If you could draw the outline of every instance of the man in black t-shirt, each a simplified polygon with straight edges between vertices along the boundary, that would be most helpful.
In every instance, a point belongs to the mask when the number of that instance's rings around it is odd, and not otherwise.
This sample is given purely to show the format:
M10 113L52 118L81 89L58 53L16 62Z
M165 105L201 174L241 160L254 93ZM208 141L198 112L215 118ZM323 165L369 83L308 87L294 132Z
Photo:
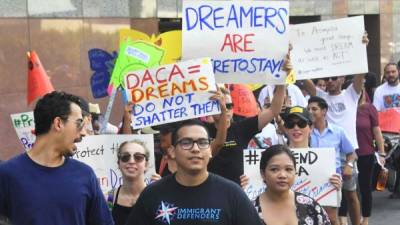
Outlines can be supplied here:
M233 110L232 100L230 94L226 90L222 90L225 95L225 99L227 111L225 117L221 117L218 115L213 117L215 124L219 124L220 118L227 118L227 131L226 140L224 146L221 150L213 152L213 158L210 162L208 167L209 171L217 174L235 182L240 185L240 177L243 173L243 149L246 149L249 142L255 134L259 132L280 113L284 99L285 91L285 85L277 85L275 94L270 107L266 109L262 109L257 116L248 118L237 122L231 122ZM214 124L208 124L207 127L210 132L210 137L214 138L216 136L217 130Z
M207 171L207 165L211 156L210 140L207 128L200 122L196 120L191 120L182 123L178 126L177 130L173 132L172 139L173 148L171 151L171 157L175 159L177 166L177 172L158 181L149 185L142 193L138 199L127 222L128 225L210 225L262 225L255 208L240 187L232 182Z

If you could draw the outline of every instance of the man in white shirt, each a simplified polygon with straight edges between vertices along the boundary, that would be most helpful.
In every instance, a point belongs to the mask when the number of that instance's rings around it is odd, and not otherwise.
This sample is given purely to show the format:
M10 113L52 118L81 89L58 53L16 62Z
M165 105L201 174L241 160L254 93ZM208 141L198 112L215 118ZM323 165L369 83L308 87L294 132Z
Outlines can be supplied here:
M399 64L393 63L388 63L384 68L384 77L386 82L379 86L375 91L373 101L374 105L378 111L384 111L388 109L396 107L400 107L400 94L399 75L400 71L399 70ZM400 181L398 178L400 174L398 170L396 173L396 178L394 192L388 197L393 198L400 198L399 188L398 188Z
M376 89L373 100L374 105L378 111L383 111L390 108L396 107L400 107L400 96L399 73L399 69L397 63L388 63L384 68L384 77L386 82L381 85Z
M310 80L305 81L306 88L311 96L317 96L322 98L328 103L328 111L326 115L326 118L328 122L344 128L346 135L349 139L354 149L358 149L358 145L356 133L356 120L358 100L360 96L362 88L363 88L364 74L354 75L353 82L347 89L342 90L342 86L345 80L345 76L325 78L326 84L326 92L316 87L312 81ZM343 187L345 197L347 201L350 217L353 225L361 220L361 215L358 197L356 191L356 176L352 176L350 179L344 180Z
M327 115L327 119L328 121L344 128L355 150L358 148L356 133L356 117L358 101L363 86L364 74L356 75L353 79L353 83L346 89L342 90L342 86L345 80L344 76L339 77L335 77L325 78L327 85L327 92L323 91L314 85L312 81L310 80L305 81L307 91L309 92L311 96L317 96L321 97L327 101L329 108Z

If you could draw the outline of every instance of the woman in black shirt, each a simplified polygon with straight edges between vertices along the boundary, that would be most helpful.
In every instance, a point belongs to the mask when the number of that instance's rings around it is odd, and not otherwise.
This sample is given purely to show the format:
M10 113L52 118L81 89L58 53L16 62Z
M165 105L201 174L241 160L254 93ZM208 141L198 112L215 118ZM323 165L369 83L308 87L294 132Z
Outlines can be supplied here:
M112 209L112 215L116 225L124 225L129 215L132 208L135 204L140 194L146 186L144 174L148 166L149 155L149 151L143 142L136 140L123 142L118 149L118 166L122 174L123 184L116 189L111 190L107 198L111 211ZM156 174L152 178L152 180L160 179L160 176Z

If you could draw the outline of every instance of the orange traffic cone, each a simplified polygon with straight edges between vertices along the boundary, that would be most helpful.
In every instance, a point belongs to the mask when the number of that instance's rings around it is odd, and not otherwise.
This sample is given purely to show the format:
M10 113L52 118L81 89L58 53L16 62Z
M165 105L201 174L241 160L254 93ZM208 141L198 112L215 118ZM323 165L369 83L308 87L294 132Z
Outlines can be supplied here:
M37 98L42 96L53 91L54 91L54 89L51 83L49 78L46 73L40 61L38 56L35 51L30 51L32 52L27 52L28 60L28 74L27 97L27 101L28 105Z

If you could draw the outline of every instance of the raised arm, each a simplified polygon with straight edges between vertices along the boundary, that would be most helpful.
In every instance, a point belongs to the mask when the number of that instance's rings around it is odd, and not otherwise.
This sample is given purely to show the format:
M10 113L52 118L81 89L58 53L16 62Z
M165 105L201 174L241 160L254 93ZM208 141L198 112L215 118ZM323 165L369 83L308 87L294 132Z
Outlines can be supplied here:
M357 74L359 75L355 75L355 77L353 79L353 86L357 94L360 94L364 84L364 78L365 74ZM362 38L362 43L368 46L369 41L367 32L365 32Z
M311 95L309 96L316 96L316 91L317 93L316 87L312 80L309 79L307 80L302 81L304 82L304 87L306 91Z
M274 96L271 102L271 107L264 109L263 107L258 115L258 128L259 130L263 129L266 125L274 119L274 117L278 116L282 108L286 91L286 85L276 85L275 87ZM285 71L288 75L293 70L293 66L292 66L290 57L290 53L292 49L292 45L290 43L289 45L288 52L285 58L284 66L283 67L283 71Z
M227 111L225 97L223 93L221 91L218 87L216 92L211 92L211 93L215 94L209 98L212 100L216 100L219 102L221 111L220 118L216 124L216 130L217 130L215 139L211 142L211 146L212 156L215 156L224 145L224 144L226 140L228 125L227 116Z
M124 111L122 121L121 134L130 134L134 133L132 131L131 125L132 119L131 121L132 112L134 104L135 103L129 102L124 107Z
M275 90L274 96L271 103L271 107L270 107L266 109L262 109L260 113L258 115L258 129L260 130L265 127L268 123L272 121L274 117L278 116L282 108L283 103L286 90L286 86L284 85L276 85Z

